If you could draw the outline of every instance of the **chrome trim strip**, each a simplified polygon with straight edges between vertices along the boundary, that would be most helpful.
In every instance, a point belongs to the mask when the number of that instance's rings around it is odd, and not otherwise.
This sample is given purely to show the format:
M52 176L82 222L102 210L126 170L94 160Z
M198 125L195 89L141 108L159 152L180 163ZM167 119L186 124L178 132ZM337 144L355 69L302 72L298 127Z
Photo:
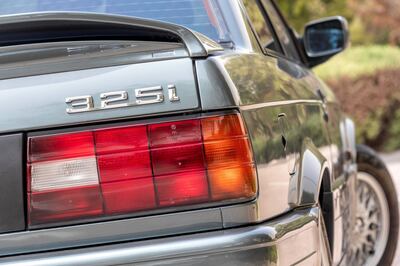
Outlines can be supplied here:
M282 101L270 102L254 104L244 106L240 106L240 109L243 110L250 110L262 108L267 107L272 107L288 105L299 104L316 104L320 105L323 103L319 100L285 100L287 101Z
M191 32L197 37L197 38L203 46L203 47L207 52L208 55L216 53L214 52L224 51L224 49L222 46L206 36L198 32L194 31Z

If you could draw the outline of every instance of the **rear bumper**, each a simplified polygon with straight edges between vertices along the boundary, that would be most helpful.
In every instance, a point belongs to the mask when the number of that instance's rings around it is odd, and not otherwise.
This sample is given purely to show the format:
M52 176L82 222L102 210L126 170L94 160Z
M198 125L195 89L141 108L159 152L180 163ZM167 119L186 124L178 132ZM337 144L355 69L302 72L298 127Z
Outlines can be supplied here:
M265 223L246 227L202 233L117 244L93 247L49 252L4 258L0 261L0 265L29 265L33 266L40 265L47 265L51 266L62 265L86 266L91 265L125 265L129 264L152 265L269 265L291 265L295 264L304 265L316 265L318 260L318 230L317 226L318 208L313 208L290 213Z

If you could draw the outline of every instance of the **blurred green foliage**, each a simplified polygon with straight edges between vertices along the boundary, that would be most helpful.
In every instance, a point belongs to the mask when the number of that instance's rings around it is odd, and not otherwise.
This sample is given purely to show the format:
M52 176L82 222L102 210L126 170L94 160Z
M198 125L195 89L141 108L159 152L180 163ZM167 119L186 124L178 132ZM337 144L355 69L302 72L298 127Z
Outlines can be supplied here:
M321 18L322 13L324 17L328 16L332 16L340 14L348 19L352 19L352 12L347 8L347 4L346 0L275 0L278 5L286 18L287 18L291 25L297 32L302 33L304 25L308 22L315 19Z
M361 46L350 49L343 54L338 56L325 64L317 68L316 72L321 75L334 91L340 102L345 112L353 118L357 125L357 141L368 145L377 150L389 152L400 148L400 67L397 62L400 62L400 48L395 47L374 45L365 47Z
M372 109L368 112L365 113L365 118L356 121L357 127L357 141L360 143L364 143L379 151L390 152L400 149L400 103L398 95L393 95L393 98L388 99L384 106Z
M275 0L282 12L289 22L289 23L298 33L302 34L305 24L313 20L325 17L340 15L345 17L349 21L350 37L352 45L383 44L389 43L390 38L390 34L395 32L395 28L396 23L393 23L393 19L390 19L390 14L387 15L387 23L391 23L389 27L385 27L385 19L379 20L375 19L378 15L373 12L377 5L373 3L380 0ZM370 15L374 17L374 21L370 19ZM400 34L396 34L391 38L395 38ZM390 7L386 6L380 7L389 9ZM387 1L399 1L397 0L384 0ZM382 14L381 17L385 17L386 14ZM388 13L388 10L383 11Z
M328 81L332 79L339 78L344 76L352 78L356 78L362 75L368 75L382 69L394 68L399 67L400 57L400 48L387 45L370 45L366 46L359 46L351 47L341 54L338 55L326 63L316 68L315 69L316 74L323 79Z
M392 151L396 150L400 148L400 138L397 136L400 136L400 110L396 110L395 115L394 121L395 121L391 126L389 130L390 132L390 136L394 136L393 137L389 137L385 146L383 149L386 151Z
M373 31L369 30L369 26L359 17L354 17L351 21L349 26L350 38L352 46L363 45L379 44L383 45L388 43L389 37L389 30L385 30Z
M348 20L352 47L343 53L333 58L326 63L313 70L332 87L346 113L353 117L357 125L357 134L358 142L365 143L375 149L383 151L391 151L400 148L400 47L400 0L275 0L289 23L298 33L302 34L304 26L307 22L324 17L339 15L343 16Z

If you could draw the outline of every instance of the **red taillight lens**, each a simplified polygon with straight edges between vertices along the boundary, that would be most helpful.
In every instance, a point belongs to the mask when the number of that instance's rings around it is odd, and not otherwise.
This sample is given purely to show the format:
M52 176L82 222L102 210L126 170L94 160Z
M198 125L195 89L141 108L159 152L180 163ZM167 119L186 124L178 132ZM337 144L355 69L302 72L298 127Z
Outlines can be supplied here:
M33 225L109 215L124 214L166 207L204 203L215 201L248 199L254 197L256 192L256 177L250 145L240 115L228 115L148 125L144 125L95 130L86 132L30 137L28 147L28 176L29 224Z
M152 176L147 178L144 178L124 181L108 183L102 184L102 190L105 206L105 214L113 214L124 213L155 208L156 206L154 187Z
M171 174L193 170L204 170L203 145L200 143L193 144L185 145L181 145L174 147L165 148L157 149L152 149L152 153L153 169L155 176L167 174Z
M73 158L87 156L94 156L94 149L93 136L91 132L85 132L81 133L74 133L66 135L55 135L43 137L38 137L30 138L29 145L30 150L29 153L29 161L33 162L55 160L60 159Z
M104 202L104 211L107 215L124 213L152 209L156 207L155 196L147 134L147 126L130 126L132 127L117 128L94 131L97 160L102 191Z
M150 163L150 154L148 146L147 130L146 126L136 126L134 127L119 128L104 130L99 130L94 132L96 145L96 152L101 183L105 183L147 177L151 177L152 173Z
M51 191L35 192L29 195L30 201L30 213L29 220L31 224L36 224L48 222L54 222L66 220L79 219L101 215L103 213L102 196L98 186L89 186L85 187L78 187L70 189L63 189Z
M170 175L160 176L155 177L160 206L170 206L195 203L204 202L208 201L209 197L207 177L205 171L189 171L189 172Z
M200 120L187 120L185 121L181 121L164 123L160 124L151 125L149 126L150 134L150 144L152 148L169 146L183 144L201 142L202 137L200 127Z

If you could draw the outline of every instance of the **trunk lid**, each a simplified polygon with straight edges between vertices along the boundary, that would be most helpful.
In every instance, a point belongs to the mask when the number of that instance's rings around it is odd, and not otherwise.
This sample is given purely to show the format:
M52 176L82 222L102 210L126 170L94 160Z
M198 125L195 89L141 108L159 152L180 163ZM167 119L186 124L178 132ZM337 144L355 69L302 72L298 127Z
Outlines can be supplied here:
M195 33L184 27L172 24L150 20L119 16L81 13L54 12L7 16L0 20L0 34L4 37L0 47L0 112L8 115L0 117L0 133L37 130L36 129L60 127L85 123L94 123L116 119L149 116L195 110L200 107L196 85L192 58L205 57L214 52L222 50L220 46L199 33ZM68 98L83 97L93 102L92 111L71 114L67 112ZM101 95L114 93L110 98L115 98L116 92L124 92L126 96L124 101L119 101L118 104L126 104L130 107L103 110L101 100ZM148 105L154 97L141 96L145 101L141 103L136 94L138 89L147 88L161 87L162 100ZM168 86L175 89L179 100L171 101L168 97ZM77 103L73 101L68 104Z
M167 113L172 113L199 109L199 103L191 58L182 58L118 66L81 70L0 80L0 112L7 115L0 116L0 133L22 131L28 131L46 128L61 127L127 118L159 115ZM158 87L162 88L163 101L151 104L136 104L138 99L135 95L136 89ZM128 107L108 109L101 109L101 93L126 92L128 99L119 103L130 103ZM87 96L93 98L93 111L77 113L67 113L67 109L71 105L66 103L66 98ZM179 101L170 101L168 97L168 86L175 86ZM149 101L155 97L148 97ZM88 60L84 58L80 60Z
M222 223L219 209L213 208L193 211L186 213L174 213L96 223L37 230L27 230L26 208L27 196L26 172L27 158L26 144L28 135L49 130L95 125L111 121L122 121L179 114L195 113L201 111L193 58L203 58L222 49L219 45L205 37L180 26L156 21L108 15L58 12L10 16L0 19L0 32L6 41L0 43L0 148L3 152L0 158L0 177L3 182L0 188L1 201L0 238L0 256L103 243L222 228ZM69 113L68 109L81 108L86 99L92 108ZM105 100L115 100L122 95L126 95L123 100L106 104ZM106 34L100 35L100 39L96 38L102 27L108 28ZM96 35L87 30L80 33L79 24L84 29L87 25ZM46 245L37 245L37 239L46 239ZM25 36L30 34L31 38L27 42ZM157 95L147 94L156 91Z

